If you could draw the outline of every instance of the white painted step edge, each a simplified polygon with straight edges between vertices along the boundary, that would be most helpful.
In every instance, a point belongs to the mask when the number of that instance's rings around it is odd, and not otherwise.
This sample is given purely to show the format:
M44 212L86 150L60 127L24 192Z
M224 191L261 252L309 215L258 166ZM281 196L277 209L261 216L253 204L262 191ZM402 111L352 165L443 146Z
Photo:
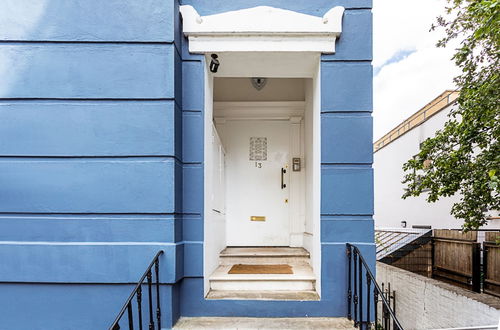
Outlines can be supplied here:
M215 280L236 281L297 281L295 280L304 281L315 281L316 279L313 274L251 274L214 274L208 279L211 281Z
M288 281L274 281L272 280L268 281L264 280L256 281L228 281L224 280L220 281L218 280L214 281L210 280L210 286L211 290L215 290L220 291L224 290L232 291L230 290L249 291L264 291L268 290L279 291L310 291L315 290L315 281L302 280Z

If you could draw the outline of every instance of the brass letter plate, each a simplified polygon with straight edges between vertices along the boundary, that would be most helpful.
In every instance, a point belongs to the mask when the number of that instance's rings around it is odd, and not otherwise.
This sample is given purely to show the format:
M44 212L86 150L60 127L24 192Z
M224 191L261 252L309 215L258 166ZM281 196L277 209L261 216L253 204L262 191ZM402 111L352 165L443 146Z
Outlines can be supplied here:
M251 216L250 219L252 221L266 221L266 217L264 216Z

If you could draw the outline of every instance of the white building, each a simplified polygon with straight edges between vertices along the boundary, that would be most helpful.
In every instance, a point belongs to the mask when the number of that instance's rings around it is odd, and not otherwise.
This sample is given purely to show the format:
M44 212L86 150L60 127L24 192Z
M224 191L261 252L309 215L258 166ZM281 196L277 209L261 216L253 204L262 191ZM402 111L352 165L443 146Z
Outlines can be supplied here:
M413 226L428 226L441 229L456 229L461 228L463 221L455 218L449 213L454 203L460 199L459 195L447 198L442 198L435 203L429 204L426 200L428 194L424 193L417 197L401 198L404 193L405 185L402 184L404 173L402 165L418 153L422 142L428 138L433 136L436 131L442 128L447 120L450 110L456 106L455 102L458 96L458 92L447 90L374 143L374 150L375 226L381 228L400 228L405 226L409 228ZM483 228L500 228L500 218L495 217Z

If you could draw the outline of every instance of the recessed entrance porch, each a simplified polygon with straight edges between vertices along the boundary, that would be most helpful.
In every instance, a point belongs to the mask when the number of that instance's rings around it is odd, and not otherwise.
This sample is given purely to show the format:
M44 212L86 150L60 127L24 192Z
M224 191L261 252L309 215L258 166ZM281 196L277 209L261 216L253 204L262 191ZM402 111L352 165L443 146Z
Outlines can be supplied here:
M207 118L205 127L210 133L206 142L205 251L205 296L210 299L319 300L320 253L319 248L319 190L319 147L313 143L319 140L318 118L315 113L315 89L318 83L313 71L309 77L260 77L258 82L264 86L256 86L255 77L227 77L230 67L214 75L207 73L209 80L207 94L211 96L210 107L211 116ZM267 54L263 65L276 74L276 54ZM263 265L243 274L235 274L230 271L237 265ZM233 63L235 54L223 54L220 61L226 65ZM274 268L287 265L291 270L289 274L276 274ZM249 68L243 65L230 75L238 75ZM285 72L294 73L293 67ZM305 69L299 64L296 68Z

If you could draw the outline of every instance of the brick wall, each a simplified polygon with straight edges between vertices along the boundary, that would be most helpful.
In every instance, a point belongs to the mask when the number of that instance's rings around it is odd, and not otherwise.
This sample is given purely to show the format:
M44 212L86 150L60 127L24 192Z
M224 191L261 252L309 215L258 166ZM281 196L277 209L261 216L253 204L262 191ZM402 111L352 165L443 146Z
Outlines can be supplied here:
M390 281L391 287L396 293L396 314L403 327L408 330L415 329L437 329L458 327L491 325L498 324L500 316L500 299L490 295L476 293L416 274L388 265L377 262L377 282L386 284Z

